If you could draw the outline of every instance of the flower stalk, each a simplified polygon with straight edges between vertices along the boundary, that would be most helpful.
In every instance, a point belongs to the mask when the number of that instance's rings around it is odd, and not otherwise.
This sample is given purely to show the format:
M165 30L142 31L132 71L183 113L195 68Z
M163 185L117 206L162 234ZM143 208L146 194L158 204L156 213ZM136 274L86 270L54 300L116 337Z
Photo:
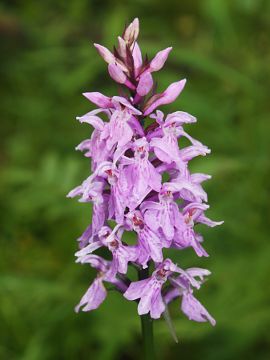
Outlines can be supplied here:
M144 359L147 360L153 360L155 359L154 338L153 329L154 321L150 316L149 314L145 314L140 316L141 324L141 332L142 336L143 348ZM138 276L139 280L143 280L148 278L149 276L149 270L147 267L146 269L142 269L138 271Z
M153 335L153 321L155 320L151 319L150 314L140 315L141 323L141 327L143 344L144 358L146 360L154 360L155 358L154 342Z

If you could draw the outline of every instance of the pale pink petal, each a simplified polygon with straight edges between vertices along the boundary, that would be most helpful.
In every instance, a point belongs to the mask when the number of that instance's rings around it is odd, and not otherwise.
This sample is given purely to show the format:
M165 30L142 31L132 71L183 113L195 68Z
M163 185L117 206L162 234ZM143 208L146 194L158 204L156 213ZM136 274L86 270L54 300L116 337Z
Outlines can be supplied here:
M210 219L203 214L202 214L195 220L198 222L206 225L210 227L213 227L221 225L225 222L223 221L214 221Z
M169 144L168 138L162 137L164 138L152 138L150 144L150 145L154 150L155 154L158 158L160 160L169 164L173 161L179 158L179 153L177 141L175 144ZM172 146L169 145L174 145Z
M193 173L195 174L191 174L191 181L196 184L199 184L207 180L211 179L212 176L210 175L205 174L201 173Z
M73 198L73 197L77 196L82 195L83 189L82 191L82 186L80 185L70 191L67 195L67 197Z
M178 288L174 288L166 293L164 297L164 300L166 304L168 304L176 298L180 296L182 294L180 288L176 287Z
M130 142L131 138L132 140L133 132L131 128L128 124L125 124L123 134L119 139L118 144L118 146L122 147L123 146Z
M83 256L84 256L91 253L102 246L102 243L100 241L96 241L91 243L82 249L76 252L75 255L78 259L77 262L81 262Z
M159 192L161 187L161 180L162 180L161 176L150 162L148 168L149 174L149 178L148 183L151 188L157 192Z
M153 319L158 319L165 310L165 305L161 295L160 288L159 291L158 289L154 295L153 295L151 303L151 307L150 314Z
M88 93L83 93L84 96L93 103L101 108L109 108L113 107L112 102L110 98L98 92L86 92Z
M181 111L176 111L176 112L169 114L166 118L166 119L165 123L168 124L175 123L179 125L193 123L194 123L198 120L195 117L185 112Z
M80 121L82 123L87 123L91 125L96 129L100 131L102 131L104 127L104 123L102 119L101 120L98 116L92 115L91 116L89 112L88 114L86 114L81 117L77 117L76 119Z
M190 161L191 160L195 157L200 156L205 156L211 152L206 146L202 146L193 145L189 146L180 150L180 155L182 160L186 162Z
M123 296L129 300L135 300L141 297L147 287L148 283L149 283L150 279L144 279L146 280L142 280L134 282L131 283L126 291L123 295Z
M152 201L145 201L141 204L140 209L143 212L150 209L153 210L160 210L161 208L160 204L156 202Z
M83 233L77 240L79 243L79 245L80 249L81 249L86 246L89 242L89 241L92 236L92 224L90 224Z
M147 314L150 311L151 307L151 303L153 291L153 289L149 288L147 292L145 292L143 296L142 295L139 303L138 306L138 314L141 315Z
M212 274L211 273L209 270L201 268L197 268L196 267L192 268L188 268L186 271L187 273L193 277L199 277L202 281L204 276L208 276Z
M213 318L203 306L192 294L188 293L183 295L182 304L181 303L181 308L184 314L191 320L193 320L199 322L204 322L208 321L214 326L216 323L215 319Z
M85 307L81 310L85 312L88 311L93 310L99 307L101 303L105 300L107 293L105 288L101 280L102 279L96 279L84 295L81 300L79 304L75 307L75 311L78 312L83 305Z
M113 96L112 99L113 103L117 105L117 102L119 105L119 103L123 105L128 109L130 110L129 113L132 114L136 115L140 115L142 114L140 110L137 109L133 106L131 104L128 100L123 97L119 96ZM118 108L121 109L121 107Z
M160 226L165 236L168 240L172 240L174 236L175 231L168 212L166 211L167 212L163 212L159 219L160 221Z
M157 232L160 226L159 217L159 211L157 210L147 210L144 215L144 219L146 223L153 231Z

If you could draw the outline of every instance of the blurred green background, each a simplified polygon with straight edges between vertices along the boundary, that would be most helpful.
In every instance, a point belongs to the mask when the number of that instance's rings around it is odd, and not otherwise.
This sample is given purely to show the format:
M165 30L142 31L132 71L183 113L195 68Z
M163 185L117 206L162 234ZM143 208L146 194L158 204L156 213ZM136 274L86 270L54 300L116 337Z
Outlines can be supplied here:
M269 148L270 22L270 2L266 0L129 0L123 1L95 0L1 1L0 9L1 65L0 101L1 105L0 204L1 216L0 309L0 358L5 360L86 359L141 359L140 321L136 313L136 305L125 300L118 293L110 292L106 301L96 312L75 314L73 309L95 275L91 269L74 263L76 240L90 221L90 207L65 198L66 193L89 174L88 160L74 150L75 146L90 134L89 126L80 124L73 119L94 107L80 95L86 91L100 91L112 95L117 89L107 74L106 66L91 44L96 42L112 47L125 24L138 15L141 23L140 45L149 56L171 44L174 48L163 71L155 75L161 91L171 82L186 77L189 83L177 101L165 110L185 110L196 116L199 122L188 129L190 133L212 148L212 155L192 162L194 170L213 174L213 179L206 184L211 208L207 214L215 220L225 219L225 225L214 229L201 228L210 258L198 259L192 250L177 252L173 257L182 267L199 266L211 269L212 275L197 295L217 321L215 329L208 324L191 322L180 313L178 301L172 304L171 311L180 343L174 344L164 320L156 321L155 328L157 350L160 359L211 359L270 359L270 246L268 233L269 211Z

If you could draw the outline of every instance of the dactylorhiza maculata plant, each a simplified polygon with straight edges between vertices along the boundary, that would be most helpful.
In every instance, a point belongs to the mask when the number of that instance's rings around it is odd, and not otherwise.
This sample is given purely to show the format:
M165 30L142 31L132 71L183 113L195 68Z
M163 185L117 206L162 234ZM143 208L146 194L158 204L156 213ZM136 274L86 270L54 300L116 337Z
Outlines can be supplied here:
M201 184L211 176L200 173L189 173L188 162L199 155L206 156L211 150L185 132L183 125L197 122L196 118L186 112L178 111L166 115L157 107L172 103L180 94L186 83L185 79L173 83L163 92L157 93L152 74L162 68L172 48L169 47L157 53L153 60L143 59L137 40L139 32L139 22L136 18L124 31L122 37L118 37L118 47L112 52L97 43L95 48L108 65L108 71L112 79L122 86L121 95L109 97L97 92L89 92L82 94L99 108L77 118L82 123L88 123L94 129L90 138L79 144L76 149L84 152L86 157L91 158L91 175L68 194L68 197L80 196L80 202L90 202L93 206L92 222L79 239L79 251L76 252L77 262L89 265L97 270L97 276L75 309L89 311L97 308L105 300L107 293L104 283L109 283L124 295L127 300L138 302L138 315L148 314L149 319L158 319L163 313L168 314L167 305L176 298L181 299L181 311L191 320L202 322L208 321L215 326L215 320L193 295L194 288L198 290L210 272L201 268L182 269L169 258L164 258L163 249L172 248L179 251L191 246L199 257L209 256L202 245L203 237L195 231L196 224L203 224L213 227L222 223L210 220L204 213L208 209L207 196ZM137 241L135 245L129 245L122 240L124 231L136 233ZM130 265L138 269L140 281L130 281L126 273ZM93 252L102 247L106 247L111 254L111 260L107 261ZM184 137L190 142L189 146L182 148L177 143ZM163 180L165 172L168 180Z

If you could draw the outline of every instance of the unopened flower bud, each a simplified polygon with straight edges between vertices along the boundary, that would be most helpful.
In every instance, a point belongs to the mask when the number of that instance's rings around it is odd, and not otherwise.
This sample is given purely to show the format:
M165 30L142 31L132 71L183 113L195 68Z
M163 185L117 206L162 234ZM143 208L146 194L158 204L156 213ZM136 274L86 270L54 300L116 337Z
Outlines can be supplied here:
M169 47L163 50L158 52L155 57L154 57L150 63L150 69L152 72L157 71L159 71L164 65L164 64L166 61L170 52L172 49L172 47Z
M135 18L131 23L126 29L123 36L124 39L127 44L131 45L137 40L139 33L139 22L138 18Z
M98 44L94 44L95 47L103 59L109 64L113 62L115 62L115 57L107 48L103 46Z
M108 71L112 79L118 83L123 84L125 83L127 77L126 76L122 70L116 64L112 63L108 65Z
M137 88L137 92L140 96L144 96L147 95L152 88L153 86L153 80L152 76L150 72L146 72L141 75Z
M169 104L176 100L176 99L184 88L186 82L186 78L177 82L171 84L162 94L158 94L153 97L154 101L149 100L149 101L146 105L146 109L144 113L144 115L148 115L154 111L158 106L163 105Z

